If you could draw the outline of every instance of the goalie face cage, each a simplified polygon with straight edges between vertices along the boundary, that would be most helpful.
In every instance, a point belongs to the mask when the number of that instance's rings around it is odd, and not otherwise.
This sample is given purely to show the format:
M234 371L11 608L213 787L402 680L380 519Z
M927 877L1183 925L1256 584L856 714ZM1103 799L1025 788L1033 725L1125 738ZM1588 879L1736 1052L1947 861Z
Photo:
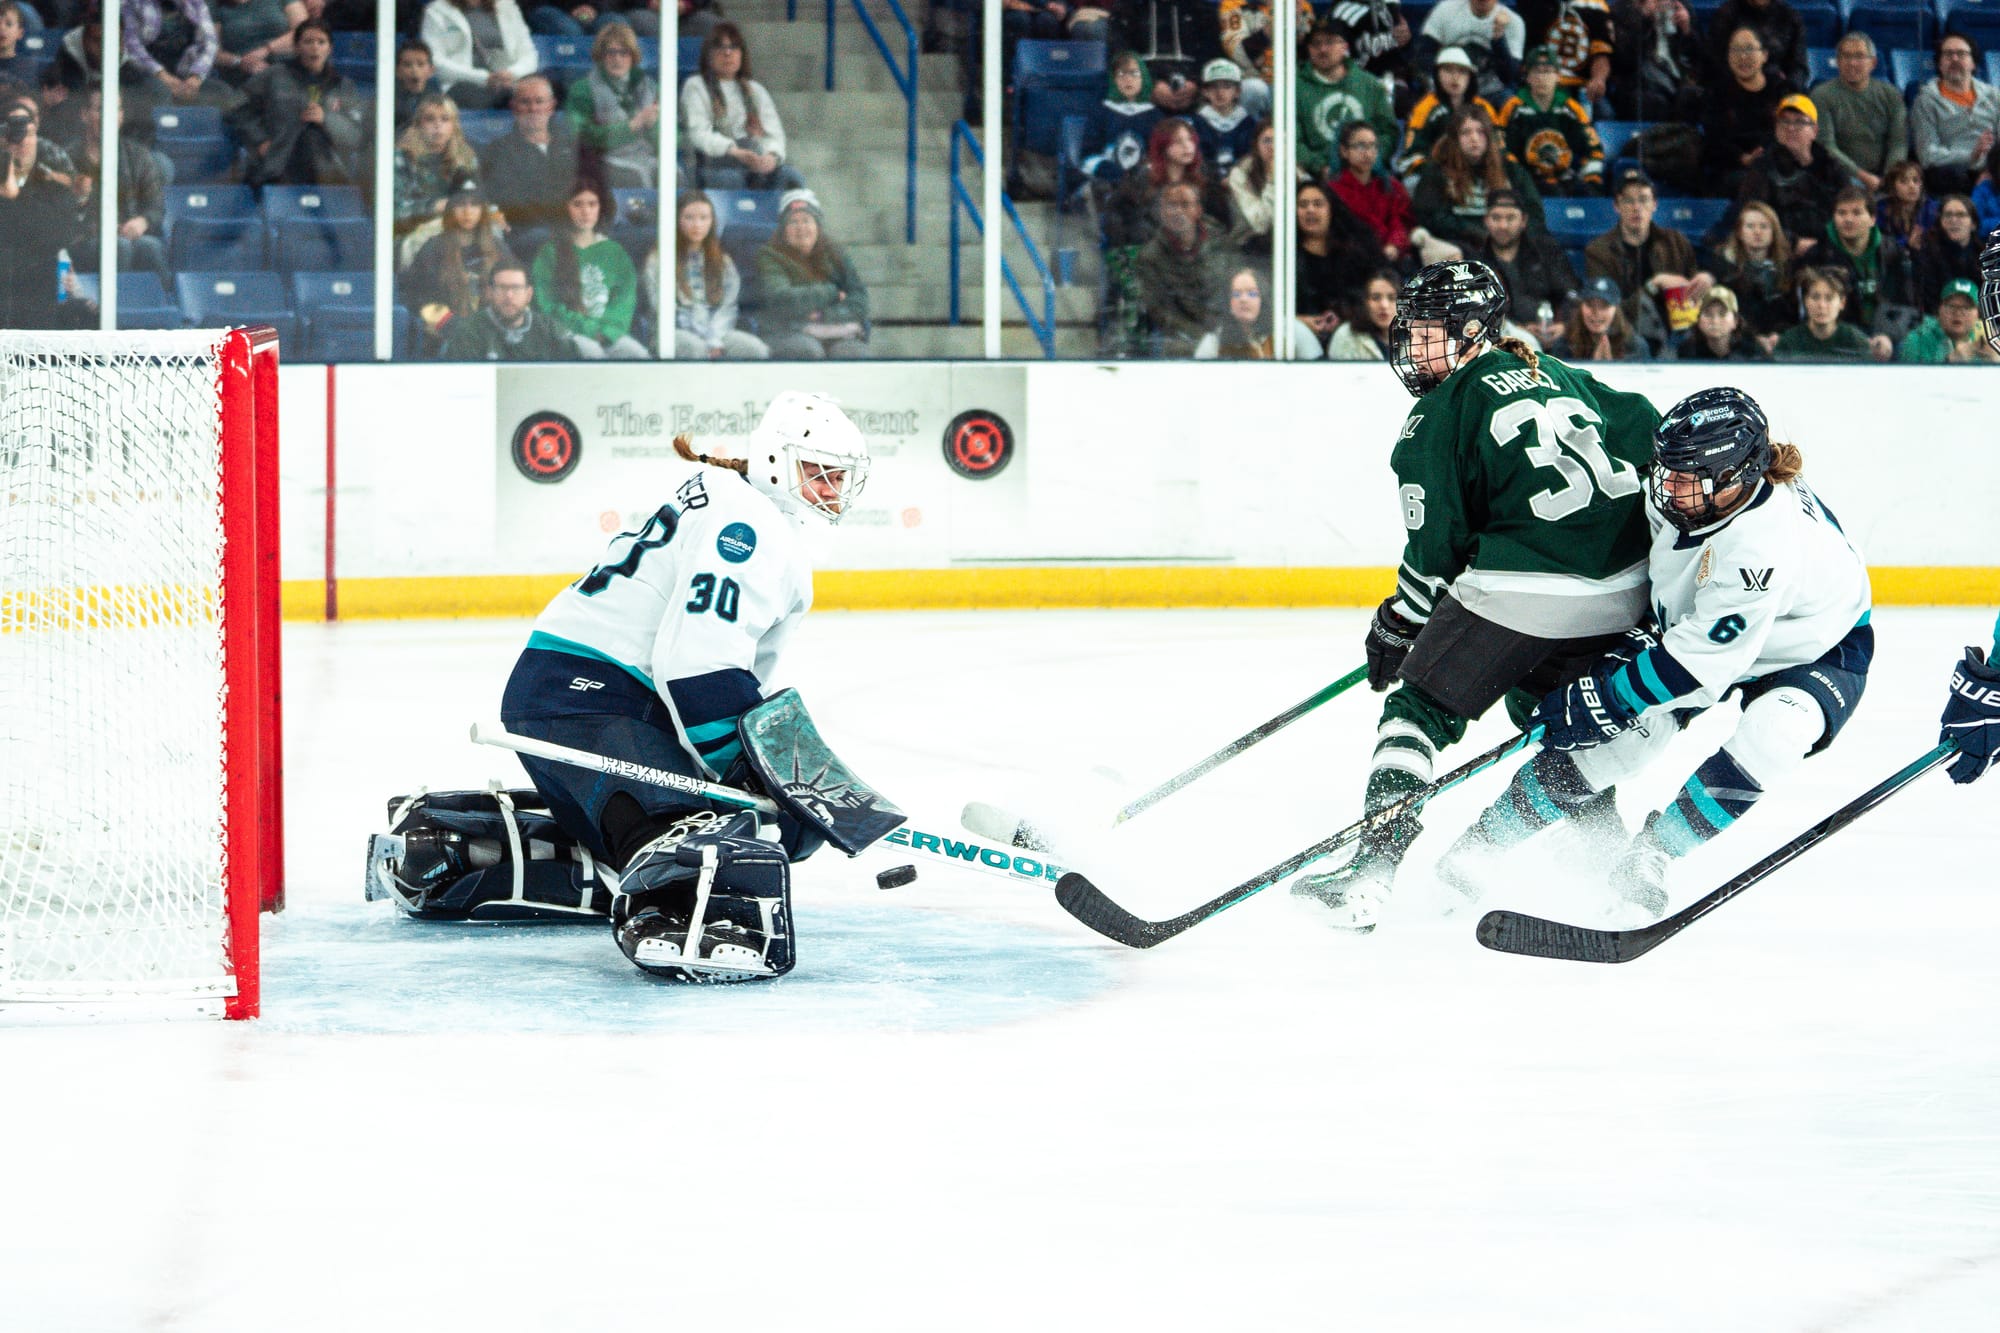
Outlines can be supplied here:
M282 907L282 784L279 703L276 333L260 330L59 335L0 331L0 1001L58 1001L64 1010L120 1010L137 1001L246 1019L259 1011L258 912Z

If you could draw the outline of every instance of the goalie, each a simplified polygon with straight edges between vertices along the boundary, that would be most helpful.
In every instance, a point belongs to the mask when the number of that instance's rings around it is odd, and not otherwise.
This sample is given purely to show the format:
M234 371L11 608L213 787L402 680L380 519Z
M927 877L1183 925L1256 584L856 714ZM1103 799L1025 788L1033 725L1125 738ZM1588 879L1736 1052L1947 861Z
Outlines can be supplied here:
M618 535L597 567L558 594L541 614L504 690L501 719L518 736L770 797L776 816L720 810L708 800L626 776L522 754L534 792L461 793L401 813L389 847L371 858L372 883L419 915L495 918L609 913L620 950L645 972L679 981L745 980L784 974L794 963L788 868L829 840L851 855L902 822L902 814L848 772L820 743L794 690L763 700L763 687L813 596L800 526L810 516L837 524L863 488L869 464L865 439L830 398L790 390L772 400L740 459L698 454L684 435L673 446L694 467L638 531ZM562 868L537 887L522 882L538 863ZM441 840L430 826L449 817L459 821ZM489 821L468 834L467 819Z

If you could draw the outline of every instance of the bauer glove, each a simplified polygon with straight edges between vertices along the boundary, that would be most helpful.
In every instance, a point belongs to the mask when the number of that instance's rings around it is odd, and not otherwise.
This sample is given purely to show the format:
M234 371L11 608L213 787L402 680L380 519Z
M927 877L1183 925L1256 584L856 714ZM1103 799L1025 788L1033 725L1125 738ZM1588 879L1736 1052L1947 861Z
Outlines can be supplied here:
M1941 718L1940 743L1956 741L1959 753L1946 770L1954 783L1971 783L1987 771L2000 749L2000 670L1987 660L1983 649L1969 646L1962 661L1954 669L1948 699Z
M1529 729L1539 725L1544 729L1542 744L1549 749L1568 751L1590 748L1608 741L1635 725L1639 719L1605 687L1609 674L1598 669L1545 696L1528 721Z
M1384 692L1394 682L1401 667L1408 656L1421 626L1409 622L1392 609L1392 598L1386 600L1377 608L1365 640L1365 650L1369 686L1376 692Z

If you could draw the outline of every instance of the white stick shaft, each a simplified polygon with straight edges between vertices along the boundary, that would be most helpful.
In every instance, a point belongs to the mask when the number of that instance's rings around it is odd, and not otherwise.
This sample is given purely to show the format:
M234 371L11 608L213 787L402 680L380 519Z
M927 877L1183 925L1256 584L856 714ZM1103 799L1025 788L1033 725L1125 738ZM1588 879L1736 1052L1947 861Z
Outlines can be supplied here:
M548 760L635 780L686 794L775 815L779 809L775 802L734 788L690 778L677 773L518 735L497 727L488 728L476 723L471 727L471 738L474 742L502 748Z

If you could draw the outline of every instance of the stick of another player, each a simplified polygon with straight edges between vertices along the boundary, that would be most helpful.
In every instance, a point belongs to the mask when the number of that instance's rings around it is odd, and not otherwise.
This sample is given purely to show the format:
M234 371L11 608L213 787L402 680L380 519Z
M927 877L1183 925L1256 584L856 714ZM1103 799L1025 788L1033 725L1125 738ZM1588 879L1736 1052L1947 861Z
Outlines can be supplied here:
M1264 722L1207 757L1137 797L1120 809L1113 820L1114 826L1128 820L1286 727L1368 677L1366 665L1355 669L1299 703ZM986 802L968 802L961 816L961 823L972 832L1026 849L1045 852L1054 850L1048 835L1028 820Z

